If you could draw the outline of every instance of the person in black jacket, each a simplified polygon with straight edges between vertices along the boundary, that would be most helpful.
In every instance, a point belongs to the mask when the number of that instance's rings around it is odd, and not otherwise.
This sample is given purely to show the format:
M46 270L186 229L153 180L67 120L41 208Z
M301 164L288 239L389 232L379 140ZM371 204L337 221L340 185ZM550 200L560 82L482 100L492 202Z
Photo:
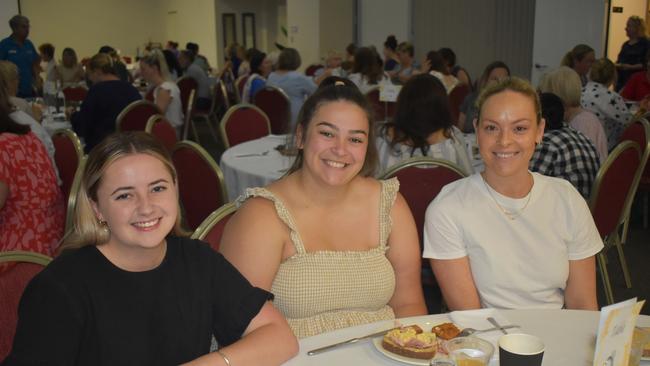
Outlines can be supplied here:
M100 53L91 58L87 65L87 77L92 81L92 85L78 112L73 113L70 118L75 132L86 141L85 151L88 152L108 135L115 131L116 125L116 119L120 112L128 105L133 102L141 99L141 95L133 85L127 82L120 80L116 73L114 62L108 54Z

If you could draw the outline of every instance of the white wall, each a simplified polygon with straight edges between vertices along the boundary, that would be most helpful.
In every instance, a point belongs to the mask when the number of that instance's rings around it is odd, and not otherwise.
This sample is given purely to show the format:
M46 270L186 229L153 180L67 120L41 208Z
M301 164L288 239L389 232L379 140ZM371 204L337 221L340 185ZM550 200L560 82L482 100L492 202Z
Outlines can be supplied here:
M619 52L624 42L628 40L625 31L626 23L628 18L633 15L639 16L643 19L646 19L647 4L647 0L611 0L611 7L623 7L623 13L616 13L610 12L610 17L608 43L607 57L615 62Z
M287 0L287 14L288 40L288 46L297 49L300 53L302 60L302 64L299 70L303 70L310 64L319 62L320 58L320 38L319 31L320 27L319 6L320 0Z
M227 45L224 44L223 37L222 15L225 13L234 13L236 21L236 38L238 43L243 44L243 34L242 13L251 13L255 14L255 18L256 48L266 52L272 51L276 49L274 44L277 40L284 44L287 40L277 34L280 33L280 11L286 12L286 0L215 0L216 8L216 40L220 57L219 62L221 62L223 51ZM286 22L286 14L282 17Z
M577 44L586 44L594 48L597 57L602 57L604 44L605 22L606 5L605 0L573 0L569 1L561 0L536 0L535 25L533 55L531 69L531 80L535 86L542 74L553 68L558 67L564 55ZM535 68L535 64L543 66ZM580 18L580 22L575 21Z
M320 5L320 56L325 58L329 50L336 50L343 53L348 44L354 42L354 0L321 0Z
M8 24L8 22L13 16L18 14L18 0L0 0L0 39L5 37L11 34L11 30Z
M383 44L387 36L391 34L396 36L398 42L411 41L412 39L410 32L411 26L411 0L358 0L358 15L359 23L358 46L367 46L374 45L380 53L383 49Z
M155 1L156 7L162 12L162 22L156 26L161 28L163 47L167 40L172 40L179 43L179 48L184 49L187 42L194 42L198 44L200 48L200 54L204 55L212 66L216 65L217 57L219 51L217 48L216 34L215 4L214 0L169 0ZM138 3L136 1L130 3Z
M142 49L143 45L149 41L165 42L164 24L160 2L156 0L113 0L109 1L97 0L21 0L21 13L30 19L30 38L37 48L40 43L51 42L56 48L56 60L60 59L62 50L66 47L71 47L75 49L80 59L94 55L102 45L110 45L119 50L125 55L135 55L137 46Z

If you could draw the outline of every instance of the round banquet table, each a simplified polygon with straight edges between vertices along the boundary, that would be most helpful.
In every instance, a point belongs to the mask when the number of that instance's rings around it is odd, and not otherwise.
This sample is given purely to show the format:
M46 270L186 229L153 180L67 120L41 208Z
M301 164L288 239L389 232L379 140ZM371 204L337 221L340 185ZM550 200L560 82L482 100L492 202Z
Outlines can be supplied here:
M234 146L228 149L222 154L220 166L223 172L230 202L234 200L240 195L243 194L246 188L253 187L263 187L283 176L293 162L294 156L282 156L275 148L285 143L287 138L287 135L269 135L258 139L245 142Z
M543 366L591 366L593 361L596 333L598 327L600 312L571 310L499 310L509 323L521 326L520 332L531 334L541 337L545 344ZM297 356L285 364L289 366L308 365L312 366L351 365L359 366L368 365L404 365L403 363L388 358L377 350L371 340L363 340L355 344L345 345L329 351L312 356L307 355L308 351L352 338L362 336L393 327L395 321L390 320L347 328L299 340L300 348ZM400 319L400 323L404 325L418 323L431 322L435 324L449 321L448 313ZM650 326L650 316L640 315L636 324L645 327ZM650 365L650 362L642 361L640 365Z

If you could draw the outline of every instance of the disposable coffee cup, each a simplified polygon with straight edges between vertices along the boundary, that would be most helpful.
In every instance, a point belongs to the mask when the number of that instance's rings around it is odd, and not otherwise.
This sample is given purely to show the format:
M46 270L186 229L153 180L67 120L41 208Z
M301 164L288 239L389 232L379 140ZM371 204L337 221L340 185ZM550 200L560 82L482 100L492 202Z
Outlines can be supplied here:
M508 334L501 337L498 342L499 350L500 366L541 366L545 347L541 338L532 335L524 334Z

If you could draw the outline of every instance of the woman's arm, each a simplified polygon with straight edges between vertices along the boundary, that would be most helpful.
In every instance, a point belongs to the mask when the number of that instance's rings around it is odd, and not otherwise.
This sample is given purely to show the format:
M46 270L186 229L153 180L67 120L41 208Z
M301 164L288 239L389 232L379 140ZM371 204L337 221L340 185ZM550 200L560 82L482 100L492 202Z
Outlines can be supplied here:
M258 314L252 320L246 330L242 339L228 346L218 350L227 357L231 365L279 365L297 354L298 350L297 340L284 318L280 313L270 302L266 302ZM226 365L224 358L220 354L215 352L201 357L185 365Z
M288 229L277 216L273 202L263 198L250 198L229 221L222 237L220 251L228 261L234 265L253 285L269 291L282 259L284 244L284 238L288 237Z
M389 303L398 318L419 315L428 314L424 301L421 284L421 255L418 242L418 236L414 220L409 207L402 195L398 193L395 202L391 211L392 229L388 242L389 248L387 256L394 269L396 280L395 291Z
M161 87L159 87L157 92L156 103L158 107L159 107L163 114L165 114L169 105L171 104L172 99L171 92L168 90Z
M598 306L596 294L596 282L595 257L593 256L579 260L569 260L569 277L567 281L567 285L565 291L565 305L567 309L598 310Z
M472 275L468 257L466 256L461 258L448 260L430 259L430 263L449 310L458 310L479 309L481 306L477 290Z

